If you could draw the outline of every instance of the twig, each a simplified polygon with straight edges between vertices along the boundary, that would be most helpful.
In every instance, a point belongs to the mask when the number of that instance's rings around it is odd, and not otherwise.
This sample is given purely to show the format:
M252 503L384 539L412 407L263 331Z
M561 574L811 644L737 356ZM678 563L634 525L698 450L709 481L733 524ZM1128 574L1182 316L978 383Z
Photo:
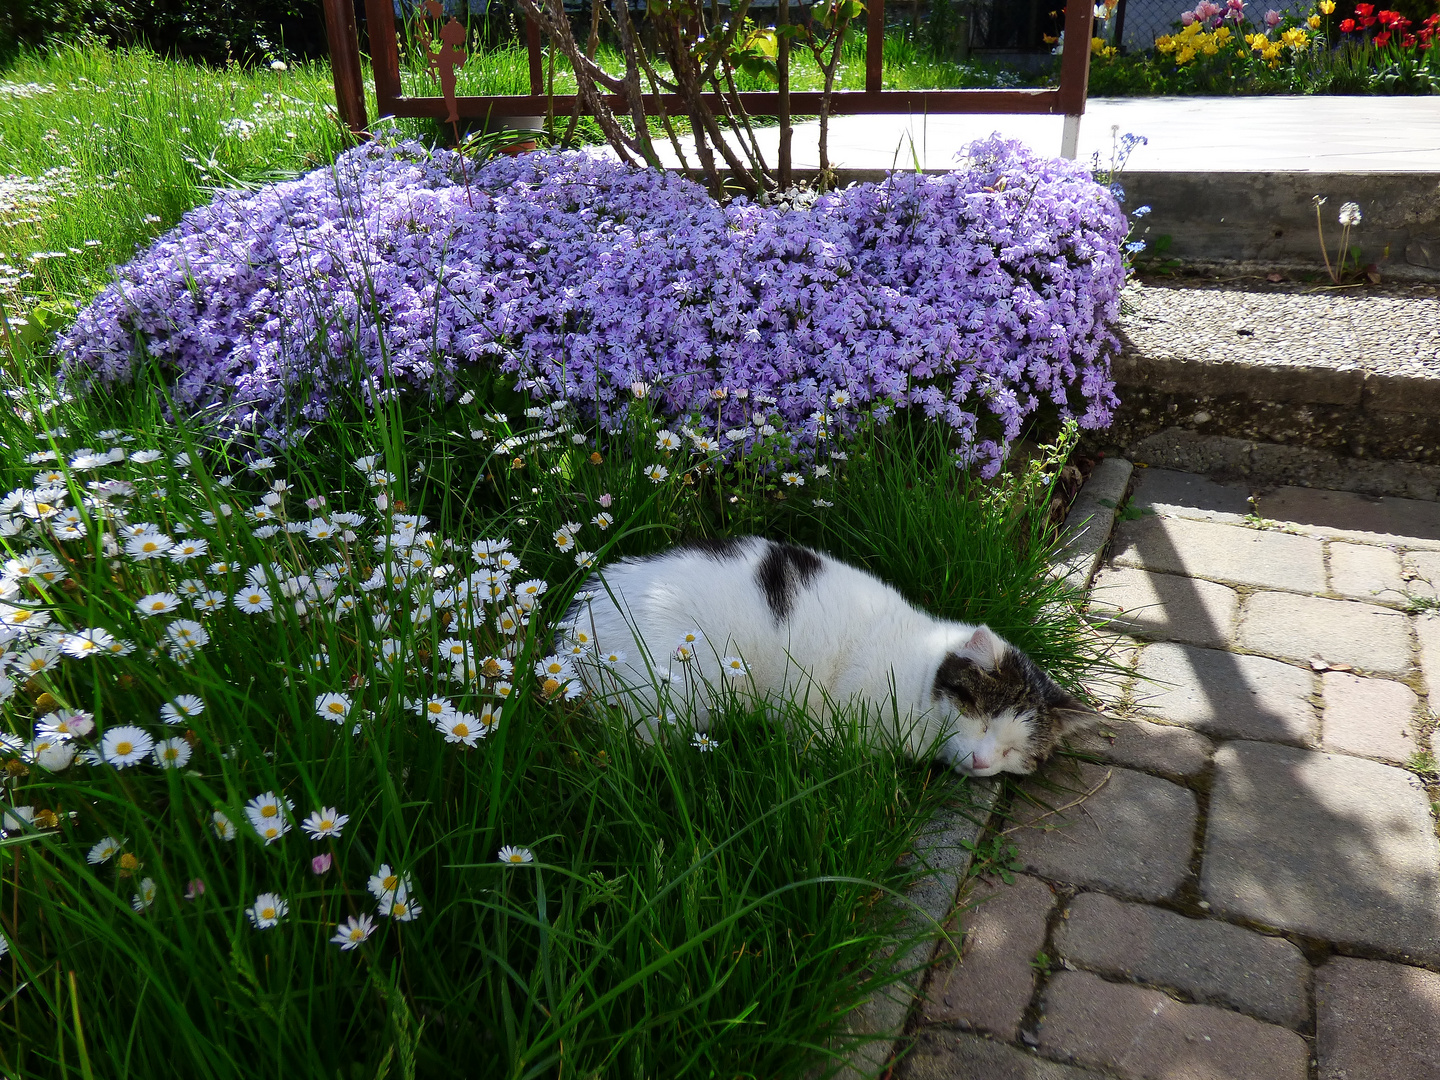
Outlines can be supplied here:
M1012 826L1001 831L999 835L1007 835L1012 832L1025 828L1033 827L1035 823L1051 815L1061 813L1080 804L1094 794L1108 782L1113 774L1113 770L1107 770L1105 776L1089 790L1071 802L1059 807L1049 810L1030 821Z

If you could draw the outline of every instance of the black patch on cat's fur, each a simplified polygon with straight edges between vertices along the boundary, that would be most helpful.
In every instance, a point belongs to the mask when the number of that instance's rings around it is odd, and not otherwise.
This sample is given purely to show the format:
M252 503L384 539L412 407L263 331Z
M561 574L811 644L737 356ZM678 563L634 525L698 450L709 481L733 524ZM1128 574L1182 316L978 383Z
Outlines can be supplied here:
M742 547L742 538L707 537L691 540L678 545L679 550L692 550L700 552L718 561L737 557ZM670 552L662 552L661 555L668 555Z
M933 690L934 698L947 697L965 714L974 717L994 717L1008 710L1033 713L1030 750L1039 762L1047 758L1067 728L1073 726L1080 715L1095 716L1084 703L1067 692L1036 663L1013 645L1008 647L997 668L991 670L983 668L971 657L953 653L947 655L937 669Z
M787 543L770 543L767 550L756 571L756 580L777 623L783 622L789 615L793 607L795 594L807 585L822 568L822 561L812 551Z

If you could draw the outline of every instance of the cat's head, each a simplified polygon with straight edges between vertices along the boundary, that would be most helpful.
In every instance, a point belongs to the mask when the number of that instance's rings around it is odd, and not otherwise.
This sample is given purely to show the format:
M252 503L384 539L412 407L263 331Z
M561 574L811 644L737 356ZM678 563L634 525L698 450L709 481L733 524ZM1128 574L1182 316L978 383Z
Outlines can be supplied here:
M1064 735L1099 719L1099 714L1061 687L1022 651L1005 641L987 627L979 626L960 649L947 653L937 669L932 693L938 704L959 714L942 754L958 770L980 777L1002 772L1031 773L1047 758Z

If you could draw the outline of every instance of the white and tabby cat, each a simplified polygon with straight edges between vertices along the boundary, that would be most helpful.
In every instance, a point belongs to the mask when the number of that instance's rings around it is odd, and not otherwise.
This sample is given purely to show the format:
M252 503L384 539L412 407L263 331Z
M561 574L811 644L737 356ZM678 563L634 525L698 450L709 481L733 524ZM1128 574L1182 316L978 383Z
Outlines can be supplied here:
M627 558L605 568L588 586L593 598L570 611L572 633L596 649L580 668L590 691L619 703L636 721L677 709L692 711L699 731L709 725L707 702L714 688L727 684L762 699L791 698L816 708L859 698L887 718L898 715L907 750L916 755L938 744L941 760L968 774L1029 773L1048 757L1062 735L1099 717L1020 651L986 627L939 620L911 606L897 591L866 572L809 549L754 537L687 544L648 558Z

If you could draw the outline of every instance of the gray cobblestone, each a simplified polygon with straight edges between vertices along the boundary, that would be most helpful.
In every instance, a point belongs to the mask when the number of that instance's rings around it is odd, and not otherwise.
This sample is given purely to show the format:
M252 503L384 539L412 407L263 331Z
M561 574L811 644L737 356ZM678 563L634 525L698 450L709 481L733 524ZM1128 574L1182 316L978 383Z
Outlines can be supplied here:
M1246 598L1237 639L1243 649L1303 662L1318 657L1332 665L1344 663L1381 675L1403 675L1411 666L1411 641L1405 614L1371 604L1264 591Z
M1155 516L1122 523L1117 527L1113 562L1118 566L1211 579L1223 583L1313 592L1325 590L1325 570L1322 544L1314 538L1217 523Z
M1159 991L1110 983L1086 972L1057 973L1045 993L1043 1018L1038 1035L1042 1054L1112 1071L1128 1080L1307 1080L1309 1054L1305 1042L1293 1031L1211 1006L1180 1003Z
M1316 974L1317 1043L1320 1080L1440 1080L1440 974L1402 965L1337 956L1319 968Z
M1330 571L1330 592L1349 598L1394 605L1404 603L1405 583L1401 575L1401 562L1399 554L1385 547L1334 542L1329 547Z
M1075 897L1053 938L1058 954L1082 968L1176 989L1201 1002L1228 1006L1263 1020L1298 1027L1309 1020L1308 990L1311 970L1300 950L1284 939L1265 936L1218 920L1190 918L1149 905L1122 902L1098 893L1083 893Z
M1106 568L1098 574L1091 594L1090 613L1108 631L1142 638L1184 642L1191 644L1224 647L1231 643L1238 597L1234 590L1219 584L1167 574L1153 574L1134 569Z
M1413 725L1418 698L1411 689L1403 684L1387 680L1361 678L1344 672L1328 672L1322 678L1324 699L1323 746L1326 750L1403 763L1418 749Z
M1012 834L1026 868L1046 878L1152 900L1171 895L1187 875L1197 811L1193 793L1168 781L1119 767L1072 764L1050 768L1047 779L1064 787L1058 791L1032 783L1026 789L1043 804L1016 797L1010 813L1017 825L1035 824ZM1109 772L1111 778L1077 805L1060 814L1048 813L1047 807L1061 807L1101 784Z
M1317 716L1310 701L1315 679L1308 669L1265 658L1165 643L1148 646L1141 654L1133 696L1138 709L1215 737L1245 738L1313 745L1317 738Z

